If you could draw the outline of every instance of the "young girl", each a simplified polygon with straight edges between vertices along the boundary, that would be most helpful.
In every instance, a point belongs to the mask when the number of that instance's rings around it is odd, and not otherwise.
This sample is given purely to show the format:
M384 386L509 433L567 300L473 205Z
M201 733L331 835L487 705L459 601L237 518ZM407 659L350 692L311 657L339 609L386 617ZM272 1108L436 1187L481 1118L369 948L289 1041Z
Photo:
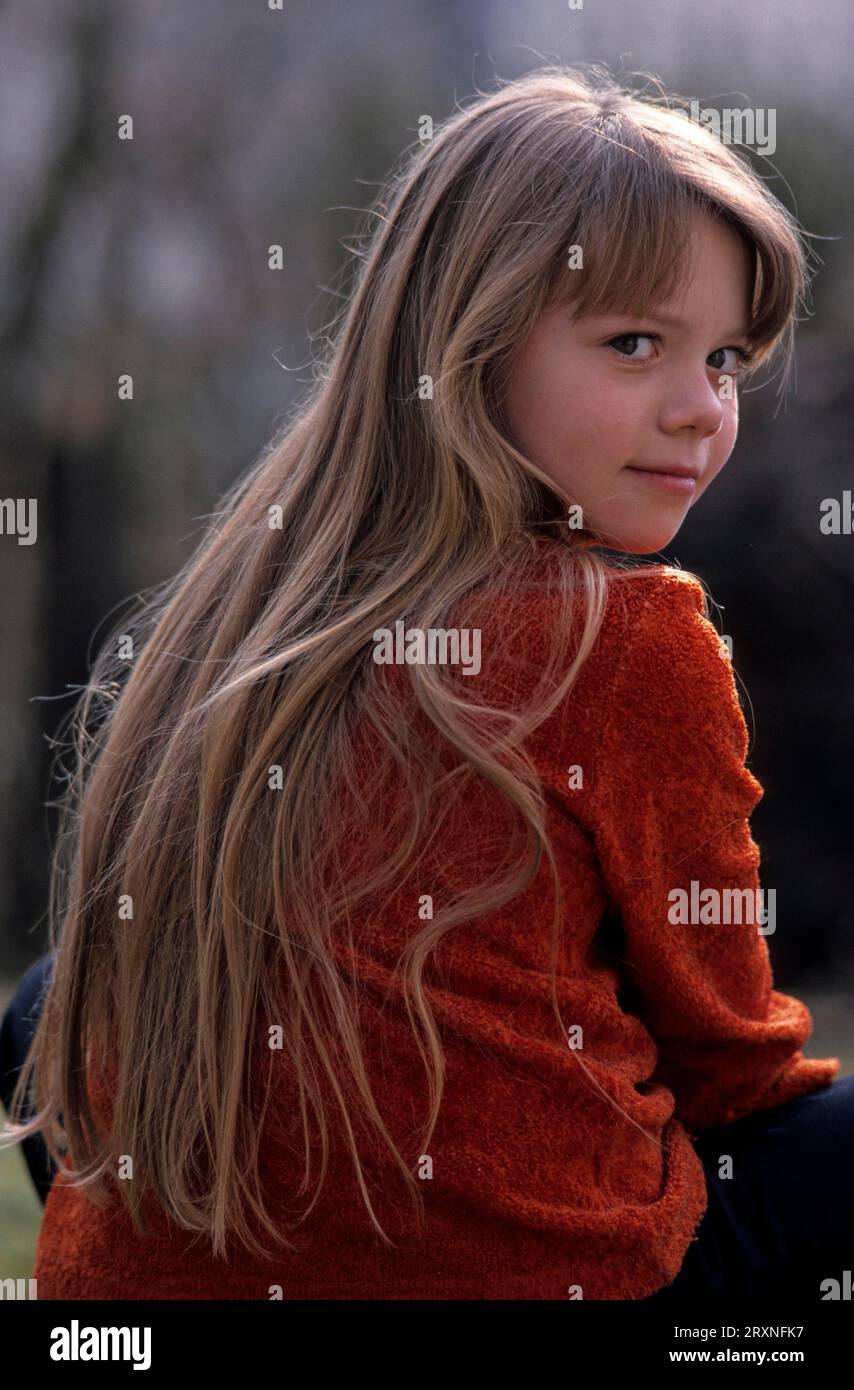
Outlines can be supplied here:
M830 1234L783 1221L781 1244L751 1254L740 1234L764 1181L732 1123L792 1102L852 1100L836 1060L803 1057L812 1019L802 1002L773 990L750 813L763 791L745 764L748 737L729 660L694 575L637 559L666 547L735 447L739 383L791 340L808 277L794 222L738 154L663 100L640 100L599 76L551 67L504 86L454 114L396 174L380 201L354 292L310 399L230 495L196 555L105 645L78 713L77 766L52 880L54 970L18 1095L32 1074L37 1114L14 1138L41 1130L59 1170L46 1203L34 1271L40 1298L529 1298L642 1299L687 1276L712 1293L813 1254L837 1274Z

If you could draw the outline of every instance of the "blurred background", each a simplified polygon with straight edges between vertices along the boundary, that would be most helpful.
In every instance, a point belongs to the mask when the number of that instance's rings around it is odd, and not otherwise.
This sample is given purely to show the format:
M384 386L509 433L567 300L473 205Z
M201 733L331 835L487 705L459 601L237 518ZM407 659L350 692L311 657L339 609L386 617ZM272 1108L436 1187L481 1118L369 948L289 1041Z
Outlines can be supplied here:
M797 993L812 1007L816 1026L807 1053L843 1057L843 1074L854 1070L854 916L851 905L852 837L848 809L854 676L854 535L821 533L821 502L853 490L854 264L851 253L854 115L849 62L854 23L849 1L720 0L710 8L682 0L461 0L68 0L1 0L0 16L0 324L3 389L0 416L0 498L38 498L37 543L0 533L0 1010L26 967L47 949L47 871L53 826L49 739L69 708L114 608L175 572L193 549L225 488L246 469L311 380L312 344L339 308L356 224L426 113L437 123L489 84L555 61L604 64L619 78L641 73L708 108L749 107L776 112L776 150L752 163L811 234L817 269L810 315L798 330L797 372L784 402L774 381L752 384L743 398L741 436L726 470L662 557L703 576L720 608L719 629L730 637L752 737L750 765L766 789L752 822L763 855L762 886L776 889L777 931L769 940L777 988ZM0 1278L29 1276L41 1209L17 1148L0 1154ZM133 375L134 400L119 399L118 377ZM283 269L268 268L268 246L284 247ZM133 117L133 139L118 138L125 116Z

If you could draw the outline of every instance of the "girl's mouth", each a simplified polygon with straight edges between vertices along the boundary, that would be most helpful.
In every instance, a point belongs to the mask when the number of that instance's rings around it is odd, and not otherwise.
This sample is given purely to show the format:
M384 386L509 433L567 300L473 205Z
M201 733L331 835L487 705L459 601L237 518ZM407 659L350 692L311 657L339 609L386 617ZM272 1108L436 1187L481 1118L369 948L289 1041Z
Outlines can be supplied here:
M683 495L692 495L696 491L697 481L695 477L670 473L660 470L643 469L627 465L625 468L654 487Z

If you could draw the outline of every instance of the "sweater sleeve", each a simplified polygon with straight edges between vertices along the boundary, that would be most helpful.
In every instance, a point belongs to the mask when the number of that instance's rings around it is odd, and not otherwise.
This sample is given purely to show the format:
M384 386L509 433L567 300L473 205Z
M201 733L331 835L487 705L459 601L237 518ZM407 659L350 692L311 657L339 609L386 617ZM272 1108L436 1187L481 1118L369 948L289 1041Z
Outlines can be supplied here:
M839 1058L805 1059L801 1050L812 1030L812 1016L803 1001L773 989L767 934L776 926L775 897L759 888L759 853L747 819L764 790L745 764L748 736L729 657L704 609L704 592L698 579L669 568L644 580L644 603L623 643L594 770L595 835L606 890L622 920L627 1007L643 1020L658 1047L655 1077L674 1092L676 1117L695 1132L804 1095L831 1082L839 1071Z

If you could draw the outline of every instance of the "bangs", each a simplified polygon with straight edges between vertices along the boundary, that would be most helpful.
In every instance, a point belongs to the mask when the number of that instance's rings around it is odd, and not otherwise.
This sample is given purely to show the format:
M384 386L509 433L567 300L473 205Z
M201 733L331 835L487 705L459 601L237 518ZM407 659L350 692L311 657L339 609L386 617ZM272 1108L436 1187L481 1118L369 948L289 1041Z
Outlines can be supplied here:
M567 268L565 256L552 276L546 297L550 303L571 308L574 318L622 311L644 318L659 304L677 296L688 275L692 254L691 214L704 213L725 222L746 248L753 268L753 292L747 329L752 359L744 374L753 373L785 338L791 338L798 310L806 290L805 256L796 231L782 206L772 200L750 168L706 131L695 136L692 128L670 113L677 135L687 126L687 149L680 160L674 157L673 130L668 139L620 117L621 144L597 131L591 137L601 142L601 156L580 199L580 212L564 240L564 246L579 245L583 252L583 271Z

